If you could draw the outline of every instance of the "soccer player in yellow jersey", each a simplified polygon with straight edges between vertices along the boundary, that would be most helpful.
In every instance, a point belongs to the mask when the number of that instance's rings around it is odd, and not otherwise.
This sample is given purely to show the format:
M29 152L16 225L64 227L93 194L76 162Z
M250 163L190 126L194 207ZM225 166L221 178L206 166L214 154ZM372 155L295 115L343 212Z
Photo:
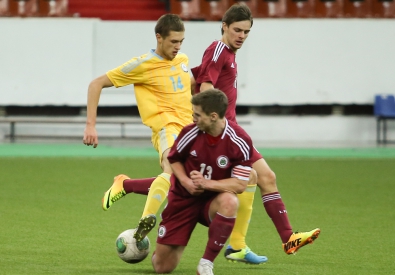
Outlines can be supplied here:
M177 15L167 14L159 18L155 27L155 31L157 42L157 47L146 54L133 58L124 64L93 80L88 87L87 118L83 141L84 144L96 148L98 144L98 135L95 127L99 100L102 89L111 86L119 87L134 84L135 95L140 115L143 123L152 129L152 135L151 140L154 147L158 152L163 172L153 182L151 181L146 204L135 235L136 240L142 240L155 225L156 221L155 215L166 198L170 185L170 176L172 172L167 156L170 149L183 126L192 123L191 84L188 69L188 57L184 54L179 52L184 38L184 24ZM102 209L107 210L116 200L124 196L126 192L123 186L123 182L131 179L125 175L115 177L113 185L104 195Z
M124 64L93 80L90 84L88 89L87 118L83 141L84 144L96 148L98 144L98 135L95 127L99 100L102 89L108 87L119 87L134 84L135 95L140 115L144 124L152 129L152 136L151 140L154 147L158 152L163 173L155 178L132 179L122 174L115 177L112 186L105 192L102 202L103 209L108 210L112 204L130 192L148 195L145 206L134 237L137 241L141 241L154 227L156 223L156 214L167 197L170 186L170 176L172 172L167 156L176 138L183 127L193 122L192 118L191 89L191 77L188 71L188 56L179 52L184 38L184 26L181 20L177 15L167 14L158 19L155 29L157 47L146 54L133 58ZM260 259L257 263L267 262L266 256L258 256L250 250L250 255L254 255ZM239 236L244 240L246 232L236 232L231 234Z

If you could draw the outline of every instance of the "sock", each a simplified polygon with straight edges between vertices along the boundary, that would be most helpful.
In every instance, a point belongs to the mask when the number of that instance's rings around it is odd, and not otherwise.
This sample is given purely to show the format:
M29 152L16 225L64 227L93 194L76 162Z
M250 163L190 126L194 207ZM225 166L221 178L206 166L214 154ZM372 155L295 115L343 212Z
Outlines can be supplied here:
M152 183L155 179L155 177L151 177L153 178L133 179L128 179L124 180L123 185L123 187L126 193L133 193L145 195L148 195L149 190Z
M293 232L288 218L286 209L284 204L278 191L273 193L270 193L263 196L262 197L263 204L268 215L272 220L283 243L286 243L289 239Z
M162 204L165 200L167 197L168 192L170 188L170 174L164 173L162 173L152 182L148 195L143 213L142 217L152 214L156 215Z
M215 257L216 258L223 247L226 244L227 240L231 233L236 220L235 218L225 217L217 213L209 226L208 235L209 239L208 240L203 258L212 262L214 262Z
M239 250L244 248L247 246L245 240L249 225L252 213L253 207L252 208L256 188L256 184L252 185L248 185L246 189L243 193L237 195L239 200L239 207L237 213L237 218L232 232L229 241L229 245L235 250Z

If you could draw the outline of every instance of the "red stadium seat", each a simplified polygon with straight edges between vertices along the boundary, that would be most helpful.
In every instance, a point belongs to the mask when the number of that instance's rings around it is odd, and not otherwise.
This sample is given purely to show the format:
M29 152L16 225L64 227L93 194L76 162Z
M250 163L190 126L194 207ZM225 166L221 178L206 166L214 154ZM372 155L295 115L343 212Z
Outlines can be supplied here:
M320 18L330 18L343 17L343 11L344 7L343 0L317 0L315 4L315 17Z
M170 13L177 14L184 20L204 20L205 18L204 14L201 11L201 6L200 2L205 1L203 0L171 0L170 3Z
M383 0L373 0L372 7L372 15L373 17L384 18L394 18L395 16L395 5L393 1L394 0L381 1Z
M8 1L10 0L0 0L0 17L4 16L8 16Z
M40 16L48 17L58 17L67 16L68 2L68 0L39 0L39 12Z
M17 16L26 17L37 16L38 14L38 0L23 0L25 1L19 0L9 0L8 7L8 12L10 16Z
M200 5L201 11L205 16L206 20L213 21L221 21L222 19L223 14L225 13L229 6L227 0L200 0Z
M315 12L314 7L314 0L287 0L287 10L286 17L290 17L305 18L313 17Z
M286 13L286 0L257 0L257 17L264 18L278 18L285 17Z
M352 0L345 0L344 5L344 15L345 17L358 18L362 18L371 17L372 15L372 0L356 0L358 1Z

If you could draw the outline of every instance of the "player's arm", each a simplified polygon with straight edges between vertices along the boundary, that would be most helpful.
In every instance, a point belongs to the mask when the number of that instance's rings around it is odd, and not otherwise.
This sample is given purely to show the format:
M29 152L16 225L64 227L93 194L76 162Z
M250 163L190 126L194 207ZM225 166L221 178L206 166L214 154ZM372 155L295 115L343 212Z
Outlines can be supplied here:
M203 82L202 84L201 82L200 91L201 92L203 92L209 89L214 89L214 87L212 83L210 82Z
M247 184L255 184L257 179L256 172L249 167L238 166L233 169L231 178L224 179L220 180L216 180L206 179L201 172L197 171L192 171L190 176L194 184L203 189L216 192L229 192L239 194L245 191Z
M191 80L190 78L191 84L191 95L194 95L195 94L194 90L195 92L196 83L195 79L193 75L191 75Z
M113 84L110 80L106 74L104 74L91 81L88 88L87 109L87 114L86 125L84 133L83 143L89 146L92 145L95 149L98 144L98 138L96 128L95 129L97 114L97 109L102 89L104 88L113 86Z
M219 180L209 180L205 179L203 175L198 171L191 171L191 178L194 184L198 187L202 189L220 193L224 192L228 192L232 193L237 194L244 192L247 186L248 182L247 180L243 180L236 178L230 178Z
M170 164L173 171L173 173L177 178L183 187L192 195L198 195L204 192L204 190L196 186L188 176L182 163L180 162L175 162Z

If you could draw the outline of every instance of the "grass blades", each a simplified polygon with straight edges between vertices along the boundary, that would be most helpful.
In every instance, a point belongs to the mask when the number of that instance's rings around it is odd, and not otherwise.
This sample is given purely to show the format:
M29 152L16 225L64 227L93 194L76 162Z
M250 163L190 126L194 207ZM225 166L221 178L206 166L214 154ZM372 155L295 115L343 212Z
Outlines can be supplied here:
M115 204L107 212L101 209L101 196L110 186L115 175L123 173L135 178L155 176L161 172L157 158L75 157L60 158L22 157L0 158L0 178L1 182L0 203L0 274L153 274L149 258L138 264L132 265L122 262L116 255L115 240L119 233L126 229L135 227L142 213L146 197L134 194L128 195ZM395 254L392 250L395 244L392 234L395 228L394 200L395 192L395 159L325 159L293 158L279 159L266 159L276 173L278 186L294 230L304 231L319 227L323 230L316 242L301 249L296 256L287 255L282 251L280 238L262 206L259 190L256 192L253 215L248 232L247 243L253 251L269 257L268 263L258 266L225 262L222 252L215 262L214 274L218 275L241 274L299 274L303 275L316 274L393 274L395 267ZM195 274L197 264L203 253L207 236L207 228L198 225L179 265L173 274ZM152 252L155 248L155 230L149 234Z

